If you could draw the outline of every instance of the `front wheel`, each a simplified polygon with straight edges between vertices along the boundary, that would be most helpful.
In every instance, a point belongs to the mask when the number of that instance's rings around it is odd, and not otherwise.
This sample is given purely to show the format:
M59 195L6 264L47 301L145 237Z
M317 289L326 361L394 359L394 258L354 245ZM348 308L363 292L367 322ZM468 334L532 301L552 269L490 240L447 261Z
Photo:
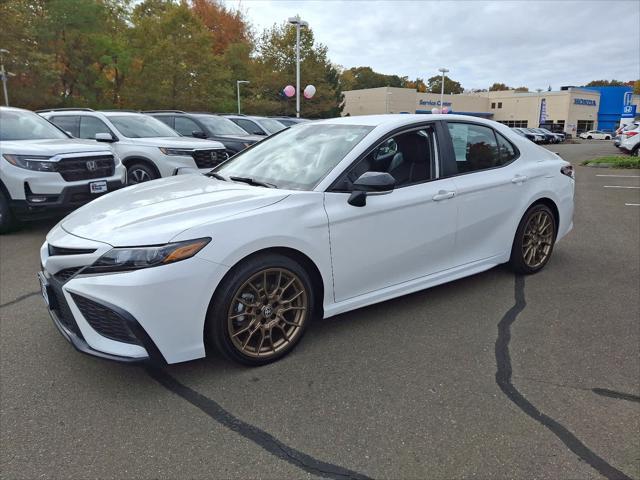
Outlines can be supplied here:
M5 195L1 190L0 192L0 234L8 233L14 230L19 225L9 206L8 200Z
M552 211L546 205L536 204L525 213L518 227L513 243L509 265L516 273L525 274L532 274L541 270L547 263L552 253L556 237L556 220Z
M235 267L222 282L212 300L207 317L207 338L226 358L246 365L255 366L266 364L278 360L290 352L303 336L314 310L314 294L311 281L306 271L296 262L288 257L277 254L269 254L251 258Z
M605 140L609 140L612 138L610 136L606 136L605 139Z
M144 163L133 163L127 167L127 174L128 184L131 185L146 182L157 178L156 174L151 167Z
M589 139L592 139L592 136L588 136L585 138Z

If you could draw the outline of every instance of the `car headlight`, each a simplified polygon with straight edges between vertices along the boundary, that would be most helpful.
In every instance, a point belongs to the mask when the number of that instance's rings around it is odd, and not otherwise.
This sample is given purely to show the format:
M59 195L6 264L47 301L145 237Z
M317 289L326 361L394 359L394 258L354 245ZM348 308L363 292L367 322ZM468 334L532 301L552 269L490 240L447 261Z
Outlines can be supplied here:
M10 163L15 166L29 170L49 172L53 172L57 171L57 162L51 162L47 160L51 157L27 155L3 154L3 157Z
M177 148L173 148L159 147L159 149L163 154L171 156L192 156L194 151L194 149Z
M184 260L192 257L211 241L211 238L201 238L199 239L170 243L161 246L139 247L114 248L104 254L93 264L85 269L82 273L99 273L129 271L169 264Z

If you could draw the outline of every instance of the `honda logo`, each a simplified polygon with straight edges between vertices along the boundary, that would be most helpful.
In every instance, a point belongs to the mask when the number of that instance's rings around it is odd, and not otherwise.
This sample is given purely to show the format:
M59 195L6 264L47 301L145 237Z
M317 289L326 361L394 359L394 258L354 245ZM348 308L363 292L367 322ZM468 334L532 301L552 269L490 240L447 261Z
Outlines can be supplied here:
M86 166L87 170L91 172L96 171L98 167L97 162L93 160L90 160L86 162Z

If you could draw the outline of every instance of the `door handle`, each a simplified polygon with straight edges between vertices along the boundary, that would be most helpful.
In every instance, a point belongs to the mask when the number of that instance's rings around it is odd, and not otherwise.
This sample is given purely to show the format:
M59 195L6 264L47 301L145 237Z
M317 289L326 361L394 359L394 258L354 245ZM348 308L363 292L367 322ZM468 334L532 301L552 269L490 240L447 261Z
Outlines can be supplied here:
M454 191L447 191L441 190L431 198L435 201L439 201L452 198L456 195Z
M523 183L528 180L526 179L529 177L521 175L515 175L511 180L512 183L517 184Z

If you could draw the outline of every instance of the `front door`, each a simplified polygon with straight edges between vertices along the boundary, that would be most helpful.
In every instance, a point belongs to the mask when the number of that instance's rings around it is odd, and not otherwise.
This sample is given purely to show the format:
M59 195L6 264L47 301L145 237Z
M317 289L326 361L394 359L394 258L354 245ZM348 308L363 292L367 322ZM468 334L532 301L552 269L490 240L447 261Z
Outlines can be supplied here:
M335 302L341 301L428 275L454 266L450 255L454 250L457 217L454 181L450 179L438 179L435 166L437 153L436 139L432 126L399 133L384 139L367 155L348 171L333 190L325 193L325 207L329 221ZM366 206L358 207L348 204L350 184L366 171L386 171L396 178L396 187L391 193L380 195L367 195Z

